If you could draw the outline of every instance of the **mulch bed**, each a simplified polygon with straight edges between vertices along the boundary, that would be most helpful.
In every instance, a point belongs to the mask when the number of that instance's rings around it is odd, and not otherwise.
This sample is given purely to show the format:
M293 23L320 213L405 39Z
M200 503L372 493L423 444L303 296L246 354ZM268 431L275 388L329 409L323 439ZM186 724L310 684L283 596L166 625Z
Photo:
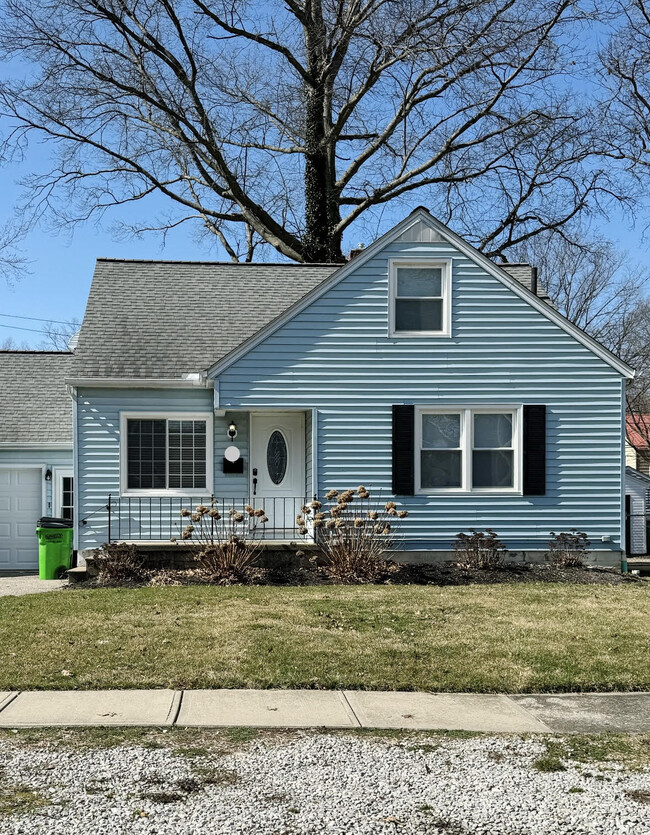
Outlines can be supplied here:
M455 586L542 582L552 583L614 585L647 582L648 578L630 574L621 574L618 570L601 568L562 568L547 564L507 564L497 569L468 570L449 563L437 565L400 564L381 584ZM213 585L202 571L169 569L149 572L147 577L137 581L111 582L96 578L75 585L79 587L127 587L177 585ZM284 570L263 570L254 584L284 586L329 585L337 584L314 568L301 568L291 572Z
M551 583L617 585L626 583L647 582L646 578L630 574L621 574L617 569L593 568L562 568L546 564L517 564L507 565L495 570L466 570L452 564L443 565L404 565L392 581L397 583L401 582L445 586L515 583L546 582Z

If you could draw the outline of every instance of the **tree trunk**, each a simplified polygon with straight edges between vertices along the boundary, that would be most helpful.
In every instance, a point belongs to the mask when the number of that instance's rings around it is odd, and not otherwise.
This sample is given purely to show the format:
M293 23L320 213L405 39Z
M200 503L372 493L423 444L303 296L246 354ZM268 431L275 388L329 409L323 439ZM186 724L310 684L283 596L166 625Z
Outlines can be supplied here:
M305 39L308 67L312 83L306 85L305 96L305 213L305 228L303 258L304 262L339 262L344 260L341 248L341 234L334 232L340 220L340 213L335 185L336 177L334 149L330 147L329 136L332 125L331 98L327 93L327 83L324 72L327 60L326 49L326 30L322 15L321 0L314 0L307 4L305 26Z

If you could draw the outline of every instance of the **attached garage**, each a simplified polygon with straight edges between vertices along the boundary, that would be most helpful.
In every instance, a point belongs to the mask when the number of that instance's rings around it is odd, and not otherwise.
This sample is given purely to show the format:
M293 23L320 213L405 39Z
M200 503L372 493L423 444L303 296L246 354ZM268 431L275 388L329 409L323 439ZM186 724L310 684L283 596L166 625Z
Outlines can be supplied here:
M0 571L36 569L38 565L38 550L35 532L35 521L43 514L44 498L44 472L40 466L22 467L0 466Z
M65 352L44 352L0 351L0 572L33 571L38 568L38 545L35 530L40 516L72 515L72 401L66 389L65 379L69 372L72 354Z

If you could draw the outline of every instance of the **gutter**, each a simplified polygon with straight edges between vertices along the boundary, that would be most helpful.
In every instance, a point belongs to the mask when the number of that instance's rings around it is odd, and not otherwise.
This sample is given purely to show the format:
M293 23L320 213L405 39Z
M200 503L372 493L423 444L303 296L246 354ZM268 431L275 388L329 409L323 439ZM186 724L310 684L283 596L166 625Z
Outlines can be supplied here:
M105 388L160 389L172 389L203 388L208 389L213 387L213 382L203 371L194 373L189 373L183 377L177 378L142 378L92 377L66 378L65 382L68 387L84 388L95 387Z

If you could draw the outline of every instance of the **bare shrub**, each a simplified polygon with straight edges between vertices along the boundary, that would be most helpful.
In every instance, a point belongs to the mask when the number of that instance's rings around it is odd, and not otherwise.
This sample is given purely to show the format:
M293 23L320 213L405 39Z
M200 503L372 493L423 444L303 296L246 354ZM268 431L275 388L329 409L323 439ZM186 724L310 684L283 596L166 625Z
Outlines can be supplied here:
M499 568L508 552L506 547L499 539L493 529L487 528L483 532L471 528L469 534L463 533L457 534L453 546L455 552L457 556L457 563L459 567L472 570L478 569L489 570Z
M93 551L92 559L100 581L118 583L128 581L140 581L146 579L150 573L144 568L144 557L138 553L137 548L134 544L120 542L116 543L104 543L101 548Z
M393 530L396 521L409 515L406 510L398 510L395 502L389 501L382 505L373 502L369 491L362 485L355 491L351 489L342 491L330 490L325 497L328 507L316 500L304 506L297 520L299 534L306 536L313 530L318 549L314 560L319 570L331 579L344 583L369 583L385 580L398 569L394 562L386 559L386 554L394 545Z
M213 501L210 506L198 505L193 512L187 509L181 510L181 516L190 520L181 533L181 540L193 543L195 558L207 581L223 585L250 583L262 579L264 572L256 565L261 551L260 533L268 520L263 509L255 509L247 504L242 512L233 507L222 515Z
M574 528L569 531L561 532L551 532L551 538L548 543L549 547L547 555L552 564L559 567L583 567L586 557L590 554L589 547L591 543L586 534Z

